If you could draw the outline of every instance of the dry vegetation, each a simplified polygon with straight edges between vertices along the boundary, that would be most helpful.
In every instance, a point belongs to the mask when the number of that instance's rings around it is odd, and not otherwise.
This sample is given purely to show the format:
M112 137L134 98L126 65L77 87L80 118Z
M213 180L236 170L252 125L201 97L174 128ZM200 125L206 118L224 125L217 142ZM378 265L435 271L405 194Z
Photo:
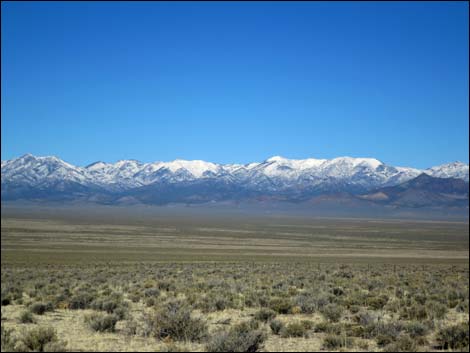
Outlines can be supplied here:
M260 220L240 222L237 229L232 223L223 231L221 220L182 221L154 220L144 224L123 225L118 222L95 224L89 221L85 225L69 219L30 219L6 217L2 216L2 240L1 341L2 351L214 351L430 351L469 351L469 303L468 224L372 222L272 220L264 228ZM323 249L329 255L317 256ZM206 224L204 232L199 222ZM178 246L168 246L173 240Z

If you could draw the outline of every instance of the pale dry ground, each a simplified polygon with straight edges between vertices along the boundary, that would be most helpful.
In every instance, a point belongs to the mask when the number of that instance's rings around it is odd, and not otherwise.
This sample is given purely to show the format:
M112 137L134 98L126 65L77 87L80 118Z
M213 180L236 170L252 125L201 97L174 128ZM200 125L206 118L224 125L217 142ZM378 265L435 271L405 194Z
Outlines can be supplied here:
M95 332L88 328L83 320L85 316L93 312L92 310L57 310L54 312L45 314L41 316L35 316L38 325L53 327L57 332L59 338L67 343L67 350L74 351L102 351L106 352L119 351L143 351L148 352L161 350L165 344L154 339L145 338L136 336L129 337L122 334L118 330L114 333L101 333ZM18 330L19 334L22 330L33 326L35 324L22 324L17 321L23 306L12 306L2 307L2 315L8 319L2 323L6 328L13 327ZM190 350L198 350L196 345L192 342Z
M36 324L21 324L18 319L21 311L25 309L23 305L11 305L2 308L2 326L9 328L15 328L18 335L24 330L36 325L43 325L55 328L59 338L67 343L67 351L101 351L105 352L120 351L139 351L148 352L165 350L170 342L157 340L151 337L127 336L122 333L124 322L119 322L114 333L97 333L87 327L83 318L94 310L56 310L52 312L48 312L41 316L35 315ZM280 351L285 352L294 352L325 351L322 347L323 338L327 335L323 333L313 333L307 338L284 338L280 336L269 334L267 339L264 343L261 351L272 352ZM208 314L203 316L208 323L210 333L244 321L250 320L256 310L250 309L242 310L227 309L223 311ZM309 320L316 324L323 321L321 315L317 314L308 315L304 314L296 314L294 315L278 315L277 319L287 324L293 322L299 322L303 320ZM341 351L381 351L373 339L364 339L356 338L353 346ZM467 322L468 314L450 311L444 321L447 325ZM177 342L177 347L190 351L204 351L204 344L192 342ZM139 305L139 308L134 308L132 312L135 316L144 308ZM435 333L431 333L427 338L432 343L435 339ZM262 327L268 334L271 329L264 323ZM221 323L230 318L230 325ZM202 315L197 310L194 315Z

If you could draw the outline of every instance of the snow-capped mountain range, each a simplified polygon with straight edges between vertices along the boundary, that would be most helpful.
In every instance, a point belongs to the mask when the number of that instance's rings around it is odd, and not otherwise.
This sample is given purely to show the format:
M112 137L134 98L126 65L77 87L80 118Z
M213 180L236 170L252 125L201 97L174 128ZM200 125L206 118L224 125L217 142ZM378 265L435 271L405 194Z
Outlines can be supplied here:
M85 167L75 166L53 156L39 157L28 154L21 157L1 162L2 198L15 198L42 197L52 190L54 195L65 194L83 195L100 194L116 194L127 197L134 192L156 194L166 192L161 188L170 185L173 191L180 186L186 188L196 185L200 188L191 190L196 196L203 185L205 194L210 193L212 188L219 198L230 193L248 192L252 194L286 194L293 193L297 196L333 192L342 192L359 193L383 187L397 185L412 179L423 173L440 178L456 178L469 182L469 165L464 163L455 162L423 170L414 168L390 166L376 159L343 157L331 159L310 159L296 160L275 156L264 161L246 164L219 164L197 160L176 160L169 162L142 163L135 160L122 160L115 163L96 162Z

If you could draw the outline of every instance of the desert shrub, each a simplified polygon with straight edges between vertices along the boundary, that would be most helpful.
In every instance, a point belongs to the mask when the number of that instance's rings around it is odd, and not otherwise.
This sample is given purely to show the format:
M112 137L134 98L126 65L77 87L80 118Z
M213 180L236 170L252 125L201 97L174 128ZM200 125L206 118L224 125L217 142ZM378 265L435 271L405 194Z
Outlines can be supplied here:
M69 309L77 310L78 309L85 309L90 305L93 300L93 296L89 294L85 293L81 293L74 295L70 300L69 305Z
M416 342L407 334L402 334L392 343L391 343L384 347L384 351L387 352L413 352L417 350Z
M370 324L364 327L363 336L365 338L375 338L379 346L385 346L395 341L399 336L403 330L403 326L401 322L386 322L377 321Z
M67 347L67 343L64 341L53 341L55 342L50 342L45 345L44 347L44 351L47 352L65 352Z
M392 299L390 300L389 300L383 309L397 314L400 308L400 300L398 299Z
M186 304L179 301L173 301L168 303L164 308L158 311L155 318L154 335L158 338L162 339L167 337L176 340L183 340L200 341L207 336L207 325L202 319L191 317L191 308Z
M112 313L113 315L117 316L119 320L122 320L126 318L128 313L128 309L127 306L123 306L121 305L113 310Z
M294 298L294 302L300 309L302 313L309 314L314 313L317 307L317 302L313 296L306 293L301 293Z
M344 291L343 289L339 287L336 287L332 289L332 291L333 295L337 296L341 296L344 295Z
M128 304L122 300L121 295L116 294L100 299L96 299L88 306L95 310L108 312L106 313L110 314L114 314L121 320L125 318L127 314L127 310Z
M422 323L416 321L412 321L412 322L407 323L404 328L407 333L413 338L425 336L428 333L429 329L427 326Z
M1 306L6 306L11 304L11 298L9 297L2 297L1 300Z
M341 333L341 329L340 325L334 324L330 322L326 321L322 321L315 325L313 329L314 332L323 332L338 335Z
M446 350L450 349L455 350L459 349L464 350L468 350L469 346L469 322L443 328L438 331L436 339L438 344L439 348Z
M136 336L137 335L139 335L145 337L155 336L156 317L155 313L142 312L141 317L135 320L130 320L134 322L130 324L129 323L132 331L132 326L134 326Z
M376 338L380 336L380 340L384 343L387 339L386 336L391 340L395 340L400 334L403 330L403 324L398 321L387 322L379 321L374 321L365 326L363 326L363 330L362 334L363 338Z
M144 291L144 297L158 297L160 294L160 290L157 288L149 288Z
M90 305L90 308L94 310L101 311L105 311L108 313L112 313L120 304L120 302L116 300L112 300L107 298L103 299L97 299L93 301Z
M25 332L20 338L20 344L16 348L17 350L22 351L33 351L40 352L49 351L51 348L55 350L60 346L61 350L65 350L65 343L58 341L57 335L55 330L51 327L41 327L41 326Z
M357 305L352 305L349 307L349 311L353 314L355 314L359 312L360 311L360 307Z
M352 292L346 297L344 297L344 303L347 307L356 306L361 306L365 305L366 302L368 297L367 297L366 293L357 290Z
M359 349L363 350L364 351L370 351L369 344L366 340L359 340L357 341L356 342L356 343Z
M457 312L465 313L466 311L468 314L469 310L469 301L467 298L467 300L460 302L455 308Z
M156 303L156 302L155 298L151 297L145 299L145 304L147 307L151 307L155 305Z
M364 338L366 337L366 331L364 327L359 325L349 324L348 324L344 327L346 327L346 332L348 336Z
M303 324L299 322L294 322L287 325L282 329L280 333L281 337L285 338L290 337L306 337L307 335L307 331Z
M383 347L394 342L395 338L391 335L384 334L380 334L376 336L377 345L380 347Z
M200 309L205 313L216 311L222 311L227 308L231 308L235 307L232 297L230 293L226 293L223 295L219 293L211 292L207 295L202 297L196 303L196 308Z
M14 300L18 300L22 298L23 290L19 287L15 285L2 285L1 294L1 305L4 306L10 305Z
M322 345L323 349L333 350L337 350L341 348L345 348L350 347L354 344L352 339L348 337L344 337L337 335L332 335L330 334L325 337Z
M378 317L375 313L368 311L360 311L353 316L353 320L362 326L368 326L375 323L376 322Z
M123 334L127 336L133 336L137 334L138 329L138 325L136 321L132 319L133 320L126 320L122 329Z
M53 308L63 309L68 308L69 305L68 300L68 296L62 293L55 296L53 300Z
M117 316L113 314L94 313L89 315L85 316L85 323L93 330L99 332L115 332L115 326L118 320Z
M291 311L292 305L290 301L286 298L273 298L269 303L269 308L280 314L287 314Z
M247 293L245 293L244 304L247 307L254 307L259 305L259 301L257 296L255 292L251 291Z
M415 304L408 306L402 308L400 312L400 318L405 319L412 320L416 320L420 321L426 319L427 316L426 307L422 305L418 304L415 303Z
M32 311L25 310L20 314L19 321L22 323L35 323L34 318L31 312Z
M301 323L304 327L306 330L310 330L314 328L314 326L315 326L313 322L309 320L302 320Z
M447 299L447 304L449 308L453 308L461 301L465 300L468 296L468 288L466 291L453 288L449 290L448 290L446 295Z
M257 329L256 326L251 323L244 322L233 327L229 330L225 332L220 332L213 335L206 347L207 351L212 352L255 352L261 349L262 344L265 340L265 336L262 331Z
M169 281L161 281L157 283L157 288L162 291L172 291L176 289L175 284Z
M334 304L329 304L327 305L321 309L321 313L323 314L326 319L332 322L338 322L341 317L343 312L342 308Z
M129 298L133 303L137 303L141 300L141 296L140 295L136 293L131 293L133 294L129 294Z
M13 335L13 329L9 329L2 326L1 327L1 350L6 352L10 351L14 351L16 340Z
M414 300L419 304L424 305L426 302L428 298L426 294L422 293L419 293L414 296Z
M280 334L281 331L284 327L285 326L284 323L279 320L278 320L275 319L270 322L270 327L273 333L276 335Z
M39 315L43 315L46 311L50 311L51 307L46 305L46 304L37 302L39 303L34 303L30 306L29 310L33 313Z
M448 309L447 306L441 303L435 301L431 301L426 304L426 308L427 316L431 319L435 319L439 320L444 318L446 314Z
M276 316L276 312L270 309L263 308L256 312L254 316L255 318L256 319L263 322L267 322L275 318Z
M217 311L222 311L228 307L229 305L229 301L224 297L220 296L216 298L214 302L214 306Z
M368 299L368 306L375 310L379 310L381 309L387 304L388 300L388 296L384 295L379 295L381 296L373 297Z

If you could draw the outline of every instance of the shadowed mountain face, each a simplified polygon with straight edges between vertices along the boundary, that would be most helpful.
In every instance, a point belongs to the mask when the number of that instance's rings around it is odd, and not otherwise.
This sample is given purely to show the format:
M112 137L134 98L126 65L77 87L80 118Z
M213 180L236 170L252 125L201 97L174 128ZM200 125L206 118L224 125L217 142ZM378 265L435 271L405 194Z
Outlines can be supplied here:
M422 174L415 178L395 186L382 188L368 194L359 196L360 198L374 202L379 203L389 204L397 206L416 207L435 206L458 207L468 207L469 195L469 184L461 179L449 178L438 178L432 177L426 174Z
M266 205L284 203L290 203L305 207L342 207L346 208L375 207L379 205L390 205L396 207L468 207L468 165L456 162L424 170L390 166L372 158L357 158L343 157L330 160L317 159L291 160L280 157L273 157L262 162L243 165L233 164L222 165L203 161L190 161L178 160L171 162L142 163L134 160L125 160L112 164L97 162L84 167L74 166L55 157L38 157L27 155L2 163L2 200L15 200L67 202L87 202L118 205L147 204L163 205L172 203L197 204L220 202L231 204L245 203Z

